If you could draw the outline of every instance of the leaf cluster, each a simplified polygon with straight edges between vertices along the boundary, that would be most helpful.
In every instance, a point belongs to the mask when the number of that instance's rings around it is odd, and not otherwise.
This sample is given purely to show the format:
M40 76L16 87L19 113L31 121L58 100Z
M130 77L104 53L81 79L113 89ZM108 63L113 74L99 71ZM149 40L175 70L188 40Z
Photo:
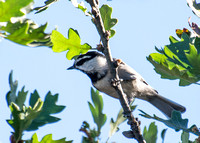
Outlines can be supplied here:
M84 54L93 48L87 43L81 44L81 39L77 30L70 28L68 31L68 38L66 38L59 32L55 30L52 31L51 37L51 41L53 44L52 50L55 52L62 52L67 51L67 52L66 56L68 60L70 60L74 57L81 54ZM113 29L110 29L117 23L117 19L113 18L111 18L112 10L112 8L107 5L102 5L102 6L100 9L101 16L104 24L105 30L111 31L110 32L110 37L114 36L115 32ZM77 0L70 0L74 6L84 12L85 15L88 16L92 17L92 21L94 21L94 19L91 13L92 12L87 11L87 9L85 6L83 1L80 3L77 2Z
M181 39L179 40L175 39L172 35L169 39L171 44L164 46L164 49L160 50L157 49L158 53L154 53L150 54L147 58L153 65L156 72L161 75L161 78L174 79L180 79L179 86L184 86L189 85L193 83L199 84L197 83L200 79L200 38L196 37L189 37L191 36L184 32L181 35Z
M58 121L61 119L50 115L53 114L58 113L62 111L65 107L66 106L62 106L56 105L56 102L58 98L58 94L54 95L52 95L49 91L47 94L43 103L40 98L36 90L31 95L29 102L29 107L25 106L25 102L27 95L28 91L25 91L25 87L21 88L23 89L17 93L17 90L18 82L16 81L13 82L12 77L12 71L9 76L10 91L7 93L6 97L8 105L11 111L11 119L7 120L8 124L13 128L14 132L13 133L14 139L17 143L21 139L24 131L32 131L38 129L38 127L40 127L49 123L53 123Z
M143 113L141 114L140 115L147 118L152 119L159 121L163 123L167 126L173 129L175 129L175 131L183 130L184 131L190 133L192 133L199 136L200 135L200 131L198 129L196 125L192 125L192 126L188 128L188 119L182 119L181 114L181 112L174 110L172 113L172 117L170 119L166 120L159 117L155 115L152 116L148 114L141 110L139 110Z
M30 141L26 141L26 143L72 143L72 141L65 141L65 138L64 138L57 140L53 140L52 138L52 134L49 134L43 137L41 141L38 141L38 138L36 133L34 134L33 135Z
M32 47L41 46L51 46L50 38L50 34L47 34L44 32L46 28L47 24L46 24L39 26L31 20L24 18L26 14L30 13L32 11L33 1L34 0L28 0L24 1L18 0L12 1L14 0L8 0L4 1L0 1L0 36L11 41L19 44L28 46Z
M82 124L82 125L79 131L83 132L83 134L84 132L86 136L83 136L82 139L82 143L97 143L100 141L98 139L99 135L98 131L94 128L95 129L91 129L89 123L88 124L85 120Z

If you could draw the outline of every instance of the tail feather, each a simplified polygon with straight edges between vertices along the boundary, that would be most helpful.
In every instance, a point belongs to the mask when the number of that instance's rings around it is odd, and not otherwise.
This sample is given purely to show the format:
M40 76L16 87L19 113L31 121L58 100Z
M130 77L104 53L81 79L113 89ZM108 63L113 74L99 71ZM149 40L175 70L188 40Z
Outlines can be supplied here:
M155 95L155 96L150 97L149 96L148 101L162 112L166 115L166 116L171 117L172 111L175 110L182 112L182 113L186 111L186 108L183 106L164 97L159 95Z

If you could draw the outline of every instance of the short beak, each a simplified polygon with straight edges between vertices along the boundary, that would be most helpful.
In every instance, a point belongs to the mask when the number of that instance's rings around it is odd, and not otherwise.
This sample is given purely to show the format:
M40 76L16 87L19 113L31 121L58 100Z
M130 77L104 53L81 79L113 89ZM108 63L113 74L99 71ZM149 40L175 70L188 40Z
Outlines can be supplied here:
M75 69L74 65L68 68L66 69L69 70Z

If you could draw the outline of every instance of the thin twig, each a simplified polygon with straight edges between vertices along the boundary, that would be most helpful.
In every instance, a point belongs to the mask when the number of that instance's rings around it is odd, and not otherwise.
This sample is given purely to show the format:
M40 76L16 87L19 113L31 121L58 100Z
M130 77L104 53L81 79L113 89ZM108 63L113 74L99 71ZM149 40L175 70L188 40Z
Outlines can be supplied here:
M92 9L92 13L94 16L94 17L93 21L95 25L100 36L101 40L103 44L103 52L107 60L109 68L110 71L112 76L111 78L112 80L115 79L116 81L120 81L117 70L117 68L114 64L109 45L109 32L105 30L102 19L100 14L99 7L99 1L97 0L86 0L90 5ZM123 108L125 116L128 118L128 123L130 124L131 128L132 137L133 137L140 143L145 143L145 140L143 139L139 125L139 124L136 120L132 114L127 99L126 101L126 96L123 91L121 84L120 83L113 86L118 94L119 96L120 101L121 105Z

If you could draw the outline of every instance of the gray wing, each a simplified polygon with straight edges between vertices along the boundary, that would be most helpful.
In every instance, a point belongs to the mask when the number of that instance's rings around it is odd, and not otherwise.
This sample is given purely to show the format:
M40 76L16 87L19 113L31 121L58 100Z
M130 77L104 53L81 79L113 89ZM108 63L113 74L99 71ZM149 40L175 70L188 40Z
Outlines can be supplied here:
M148 84L142 77L139 73L138 73L132 68L126 64L122 62L119 66L118 69L119 78L123 80L123 81L127 81L136 80L136 79L139 80L144 83L145 86L146 84L146 88L150 89L150 90L155 92L157 94L159 93L149 85Z
M140 78L141 77L136 71L126 64L122 62L119 66L118 69L119 78L125 80L123 81L135 80L136 78Z

